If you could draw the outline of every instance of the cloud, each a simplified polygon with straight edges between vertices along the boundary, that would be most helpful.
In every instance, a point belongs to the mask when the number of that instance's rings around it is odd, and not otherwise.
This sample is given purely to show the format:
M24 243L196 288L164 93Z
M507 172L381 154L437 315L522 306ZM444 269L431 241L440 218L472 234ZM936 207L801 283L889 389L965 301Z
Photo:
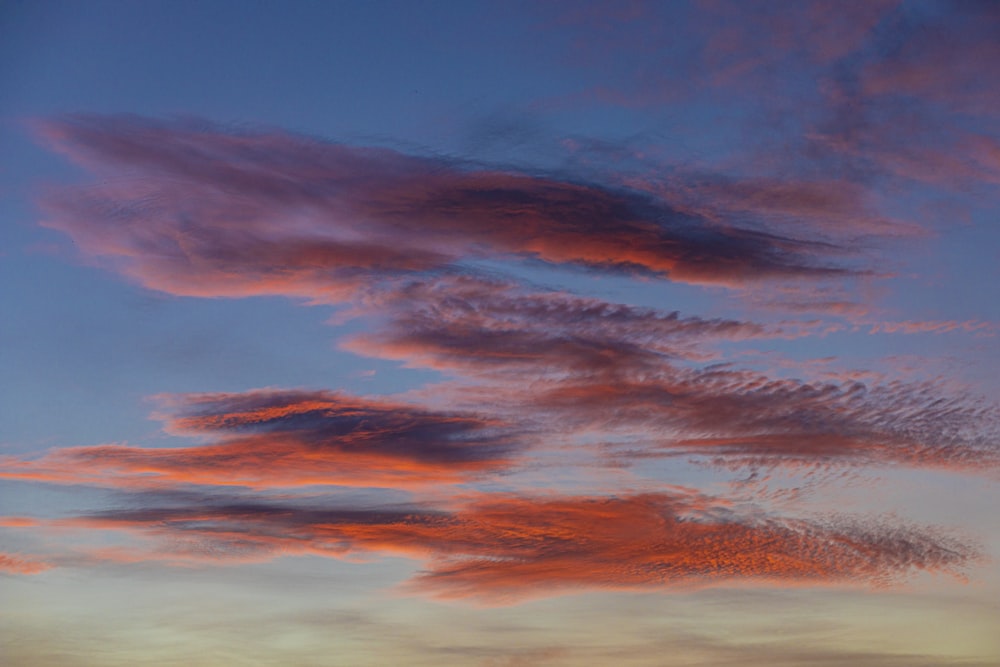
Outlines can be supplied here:
M0 527L5 528L21 528L32 527L38 525L37 520L29 517L15 516L0 516Z
M0 552L0 573L15 575L33 575L47 570L53 567L50 563L32 556L24 556L20 554L16 554Z
M925 233L919 226L878 214L878 199L872 189L848 180L826 177L809 180L787 177L728 179L716 176L692 184L682 189L675 197L686 202L689 211L701 210L703 215L717 217L764 219L809 231L810 238L821 238L829 241L832 248L839 246L850 247L865 238L919 236Z
M694 283L734 285L769 277L824 277L849 275L856 271L840 262L850 249L767 229L766 220L709 219L681 211L649 193L575 180L567 176L498 169L450 158L408 155L388 149L333 144L277 131L232 131L204 123L163 122L128 116L72 116L40 123L41 133L55 146L106 179L102 184L52 194L46 201L51 218L45 224L68 233L87 254L100 257L148 287L177 294L207 296L286 295L324 301L343 301L357 286L379 278L445 269L463 261L496 258L529 259L602 271L646 273Z
M1000 106L996 76L984 72L982 64L1000 57L996 36L1000 23L1000 13L988 3L946 1L918 5L903 2L885 15L882 23L847 59L815 76L822 83L823 99L817 105L811 124L801 137L803 157L826 172L852 173L854 181L881 186L899 198L899 184L908 189L906 198L926 193L912 189L916 184L965 193L1000 182L996 152L997 110ZM948 210L948 218L957 214Z
M576 43L574 58L597 81L586 94L572 96L575 102L651 107L684 123L684 114L674 110L730 106L739 109L738 131L720 150L729 151L726 164L742 163L746 182L733 183L731 193L719 191L721 203L736 193L739 207L755 201L767 208L779 197L781 207L799 213L794 202L804 203L807 221L819 213L829 221L870 196L869 186L890 186L884 191L899 199L898 182L911 189L917 183L955 190L1000 182L995 155L997 110L1000 106L997 79L981 65L1000 59L997 37L1000 13L991 3L944 0L919 4L901 2L805 0L793 3L766 3L714 0L691 6L646 4L629 15L612 19L598 11L579 11L556 24ZM835 196L835 206L809 210L824 198L824 188ZM864 210L854 210L851 217L887 224ZM692 129L705 136L716 129L704 125ZM671 34L672 27L683 25L683 34ZM897 233L909 227L896 221Z
M736 510L723 501L680 488L664 493L602 497L578 496L477 494L448 511L419 507L324 509L286 504L202 502L195 507L152 507L109 511L58 521L64 527L125 531L153 541L152 550L104 554L112 560L152 560L178 564L242 562L305 554L349 559L367 554L401 556L422 561L425 566L403 589L437 597L503 604L528 598L582 590L649 590L738 583L769 585L890 585L914 570L957 573L978 554L973 547L938 530L875 520L809 520L772 518Z
M307 485L392 486L463 481L510 466L519 442L510 426L496 419L455 412L437 412L409 405L354 397L332 392L281 390L259 390L244 393L188 394L164 398L172 412L163 416L171 433L208 438L208 443L189 447L158 448L112 445L61 448L33 461L7 457L0 462L0 477L104 486L135 486L189 484L232 485L260 488L291 487Z
M983 64L1000 59L1000 46L996 38L1000 22L1000 12L995 5L985 2L945 2L936 7L927 7L906 13L895 25L896 30L890 43L880 57L865 68L861 79L864 92L871 96L904 96L940 105L949 111L995 116L1000 100L995 77L984 73Z
M611 442L603 452L617 464L635 464L651 457L691 456L727 467L889 464L983 472L998 469L1000 421L995 407L932 383L865 381L849 376L822 381L802 381L716 363L715 343L795 336L801 332L739 320L688 317L554 291L532 291L511 282L456 275L394 282L389 289L366 289L356 311L375 320L366 334L343 343L351 351L443 371L459 379L461 386L435 385L420 394L421 400L465 406L466 413L320 391L266 390L226 394L190 394L164 398L162 417L169 433L206 440L197 446L162 448L116 445L63 448L35 460L6 458L0 466L0 476L41 481L119 486L210 484L270 488L320 484L395 487L480 480L523 464L527 443L544 447L546 442Z
M703 12L700 25L705 37L702 55L704 68L716 85L735 85L757 88L766 87L769 80L773 81L775 72L797 73L809 67L828 66L864 47L879 23L899 4L897 0L809 0L787 4L749 3L732 0L715 0L698 4Z
M586 378L537 387L531 402L539 409L548 409L582 429L606 429L640 436L636 444L626 446L625 457L643 458L657 451L667 456L684 455L711 457L726 465L816 465L899 464L917 467L937 467L974 472L995 471L1000 463L998 447L998 418L995 408L968 397L950 394L931 383L891 383L870 385L857 381L810 382L776 378L751 371L722 368L685 369L665 368L659 374L635 378Z
M752 92L755 99L773 104L789 94L810 97L816 92L818 77L810 78L818 70L834 65L863 48L883 19L899 4L896 0L804 0L792 3L742 2L738 0L710 0L694 3L642 3L625 12L601 7L562 9L555 23L559 30L569 32L572 64L600 75L600 83L575 98L608 104L659 108L691 97L707 97L723 89Z
M907 334L938 333L948 333L960 331L982 335L995 335L996 325L992 323L978 320L921 320L917 321L909 320L897 322L875 322L871 324L870 333L887 333L891 334L898 333Z
M632 437L629 456L667 455L726 456L731 462L764 461L774 465L899 463L912 466L947 467L969 471L995 469L1000 462L1000 419L995 406L932 382L863 382L849 377L822 382L791 379L726 364L713 364L712 343L797 335L780 327L733 320L687 317L557 293L527 292L505 284L464 279L413 282L372 302L381 319L375 332L344 343L352 351L444 371L478 385L474 390L463 383L452 397L455 401L485 402L522 420L530 419L546 432ZM962 324L934 323L928 328L913 324L899 328L886 326L885 331L962 329Z
M392 289L372 294L358 312L371 314L377 321L376 329L343 342L343 348L369 355L406 361L410 365L483 374L489 373L535 379L577 372L634 368L656 364L667 358L702 359L711 355L710 346L713 342L798 336L775 326L722 318L707 319L608 302L557 291L528 290L516 284L467 276L397 282Z

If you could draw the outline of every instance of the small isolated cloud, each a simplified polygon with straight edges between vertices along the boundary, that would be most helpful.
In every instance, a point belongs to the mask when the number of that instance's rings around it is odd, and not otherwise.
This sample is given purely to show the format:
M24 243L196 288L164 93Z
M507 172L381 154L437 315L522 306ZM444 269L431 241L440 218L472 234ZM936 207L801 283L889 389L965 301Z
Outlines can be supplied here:
M31 460L7 458L0 461L0 476L60 483L80 483L104 486L134 486L172 484L234 485L261 488L328 484L358 486L390 486L463 481L488 471L496 471L510 464L518 443L510 427L498 420L460 413L437 412L403 404L359 398L331 392L262 390L233 394L187 394L164 399L173 411L164 416L169 432L206 438L208 443L189 447L154 448L120 445L73 447L54 450L42 458Z
M956 573L978 555L975 548L936 529L875 520L793 520L741 513L724 502L679 488L667 493L602 497L545 495L536 497L480 494L447 511L421 507L321 509L290 504L234 503L205 499L195 507L154 507L108 511L58 522L65 527L124 531L154 543L150 549L105 553L113 561L154 560L178 564L219 563L266 560L284 555L310 554L341 558L367 554L404 556L422 561L426 568L404 585L404 589L437 597L505 604L528 598L582 590L661 590L743 582L767 585L889 585L915 570Z
M53 565L36 557L6 552L0 552L0 573L15 575L33 575L51 569Z

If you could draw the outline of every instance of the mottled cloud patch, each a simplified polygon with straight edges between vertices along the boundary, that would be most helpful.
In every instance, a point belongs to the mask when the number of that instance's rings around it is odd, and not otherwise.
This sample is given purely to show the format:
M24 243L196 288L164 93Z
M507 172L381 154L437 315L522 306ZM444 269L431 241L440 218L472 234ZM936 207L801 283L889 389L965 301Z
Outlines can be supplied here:
M797 335L781 328L734 320L687 317L555 293L527 293L511 286L470 279L412 283L372 302L382 318L375 332L345 344L356 352L441 370L480 385L475 393L463 385L453 400L488 403L522 419L529 417L551 432L634 436L637 444L629 450L639 458L650 454L728 456L734 460L763 459L785 465L894 463L971 470L995 468L1000 461L1000 416L995 405L932 382L868 382L849 377L822 382L790 379L712 361L712 343ZM963 330L980 331L978 327L941 322L926 327L914 324L886 329L893 332Z
M377 277L440 269L463 260L482 258L532 259L601 270L647 273L692 283L737 284L769 277L845 276L855 271L841 262L851 249L767 228L766 220L712 219L680 210L650 193L575 180L569 176L500 170L455 159L419 157L387 149L338 145L275 131L232 131L204 123L163 122L127 116L72 116L40 124L42 133L57 147L107 179L100 185L56 193L48 198L49 226L65 231L89 254L102 257L148 287L179 294L209 296L284 294L320 300L341 300L356 286Z
M0 552L0 573L12 575L33 575L51 569L53 565L36 557L13 553Z
M717 176L676 188L675 198L686 202L690 210L701 210L703 215L724 218L770 220L790 228L809 229L809 237L828 239L832 247L849 246L867 238L920 236L925 233L918 225L877 213L881 207L874 191L859 183L827 177L810 180L788 177L728 179Z
M532 380L574 373L635 369L654 366L669 358L700 360L712 357L712 342L794 337L799 333L753 322L719 318L701 318L614 303L555 291L529 291L518 285L466 276L447 279L415 280L394 285L392 289L373 295L360 311L374 314L378 321L377 329L344 342L343 347L363 354L405 361L409 364L482 375L497 374Z
M189 447L157 448L118 445L59 448L36 460L6 458L0 462L0 476L63 483L78 483L105 486L147 486L182 484L232 485L259 488L313 485L392 486L463 481L488 472L495 472L511 464L519 442L509 424L472 414L437 412L409 405L358 398L330 392L263 390L236 394L200 394L176 396L165 399L172 411L163 417L169 432L206 438L208 443Z
M573 58L602 73L605 81L575 101L671 110L689 104L738 105L748 125L727 147L744 166L743 174L774 174L719 190L720 204L731 198L739 210L755 200L766 208L778 203L777 215L803 206L807 220L817 213L828 221L848 211L858 194L864 200L891 181L908 189L918 184L967 192L970 187L999 181L995 151L997 110L1000 104L996 75L982 64L1000 60L1000 14L992 3L944 0L931 2L802 0L785 4L714 0L689 7L683 3L644 5L626 18L612 19L584 11L560 23L578 45ZM672 25L685 25L685 40L665 39L664 30ZM836 196L835 207L814 208L828 186ZM885 221L857 209L850 217L870 223ZM606 62L620 65L613 73L602 70Z
M899 4L894 0L805 0L789 3L743 2L736 0L712 0L695 3L636 3L627 12L601 7L561 8L556 24L570 31L573 64L601 73L602 83L578 95L577 100L617 105L659 108L691 97L731 89L752 92L758 99L771 101L793 89L800 94L814 95L817 81L809 77L818 68L825 68L863 48L880 22ZM682 24L685 28L683 38L669 31Z
M870 95L903 95L939 104L951 111L995 116L1000 98L996 85L996 77L983 69L983 63L995 62L1000 56L1000 45L996 38L1000 23L1000 11L994 4L986 2L946 2L908 12L895 22L896 33L879 58L864 70L862 80L865 92Z
M62 526L122 531L155 541L152 550L108 555L114 561L147 559L182 564L261 560L287 555L311 554L342 558L367 554L404 556L425 562L425 568L403 588L436 597L468 599L497 605L557 593L590 590L671 589L725 583L759 583L768 585L891 584L915 570L956 573L977 555L975 548L936 529L865 520L792 520L742 513L722 501L677 488L668 493L606 497L479 495L446 512L419 507L330 509L259 503L203 503L196 507L157 507L109 511L60 522Z
M980 335L989 336L995 335L998 326L992 323L976 320L909 320L905 321L891 321L872 323L869 333L906 334L914 334L931 333L935 334L957 332L975 333Z
M638 435L643 445L629 448L625 456L641 459L658 450L663 454L719 457L730 464L807 465L900 464L917 467L937 467L976 472L995 471L1000 463L1000 427L995 407L964 396L956 396L930 384L892 382L884 385L869 385L862 382L810 382L774 378L756 372L732 370L724 367L689 370L673 367L653 376L628 378L598 377L555 383L539 390L532 403L539 409L547 408L582 429L605 429Z
M38 521L30 517L16 516L0 516L0 528L28 528L38 525Z

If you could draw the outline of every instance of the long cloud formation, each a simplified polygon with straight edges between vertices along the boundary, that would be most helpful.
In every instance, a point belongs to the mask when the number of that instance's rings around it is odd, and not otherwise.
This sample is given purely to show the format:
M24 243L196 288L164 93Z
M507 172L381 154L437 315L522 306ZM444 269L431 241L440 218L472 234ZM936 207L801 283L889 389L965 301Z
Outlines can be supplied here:
M49 223L68 232L87 252L122 262L121 269L151 287L175 293L211 296L274 294L324 301L351 300L359 312L377 319L375 330L344 345L354 351L454 373L484 385L496 405L506 400L555 432L582 430L643 436L655 451L786 462L887 462L973 469L996 466L996 413L970 399L943 396L924 385L870 386L852 382L814 384L725 367L691 367L714 359L711 342L799 335L792 330L735 320L688 317L490 280L461 264L477 258L530 255L547 261L620 269L629 266L676 277L709 270L724 283L746 269L757 277L784 271L814 273L816 257L838 255L844 248L820 241L805 255L774 236L767 246L729 242L751 230L717 217L726 211L742 220L752 211L775 218L829 219L860 234L875 233L882 223L864 216L856 186L840 201L834 187L764 182L704 182L692 190L685 214L658 196L517 173L491 171L471 164L326 143L279 133L231 133L212 125L157 122L130 117L83 116L48 122L43 131L63 150L117 180L53 197L57 216ZM176 470L214 470L217 458L254 461L278 444L285 454L271 453L293 470L301 432L242 435L230 424L216 434L226 442L170 452L143 453L141 448L69 450L51 456L91 457L116 469L151 466L155 476L184 480ZM369 460L338 479L362 479L379 467ZM231 474L231 483L264 484L242 472ZM713 210L691 204L706 197L716 200Z
M1000 460L997 448L1000 420L995 408L974 398L950 393L931 383L868 384L855 381L806 382L723 365L691 365L709 352L709 342L785 335L780 331L741 321L688 318L560 294L524 293L507 285L464 279L411 283L378 304L384 321L378 332L345 343L350 350L450 372L485 383L494 402L507 398L516 414L532 414L555 429L640 435L662 452L754 459L776 463L902 463L906 465L995 470Z
M826 241L808 240L767 228L767 218L718 220L680 211L654 195L545 175L493 169L452 159L413 156L386 149L331 144L277 132L229 132L212 125L162 122L127 116L73 116L41 124L43 134L60 149L112 180L106 184L50 197L51 226L68 232L85 251L108 258L146 286L172 293L205 296L285 294L336 301L359 282L382 276L444 268L458 261L477 258L518 257L603 270L642 272L693 283L736 284L768 277L842 276L854 271L841 262L852 250Z
M168 401L173 411L166 419L169 432L209 438L208 444L174 448L152 448L118 445L60 448L37 460L0 460L0 477L64 483L82 483L106 486L137 486L191 484L234 485L261 488L330 485L403 487L414 484L459 482L509 466L519 443L511 426L500 421L468 414L438 412L387 401L368 400L329 392L260 390L238 394L210 394L175 396Z
M516 284L472 276L453 276L395 282L392 289L372 294L363 309L380 320L377 330L344 343L344 348L440 369L492 369L500 373L537 377L560 376L568 372L633 367L668 358L701 359L708 353L708 342L793 337L799 333L752 322L718 318L683 317L679 312L662 312L552 291L529 291Z
M573 26L588 42L578 50L594 59L580 64L592 70L631 57L635 65L606 78L611 83L576 98L604 104L660 108L666 103L730 103L735 95L756 131L750 141L736 141L727 148L743 154L747 171L758 176L771 170L783 176L777 185L788 192L802 174L817 174L841 190L838 202L851 201L844 191L891 182L897 195L918 185L968 192L970 187L1000 182L996 120L1000 102L996 76L982 67L1000 57L997 35L1000 15L994 3L957 0L932 0L928 2L804 0L792 3L748 3L737 0L697 3L687 16L683 5L650 3L633 7L628 16L605 17L599 12L581 12L582 25ZM690 20L690 48L678 49L661 35L662 26ZM775 123L786 123L785 131L773 136Z
M679 488L673 492L611 497L481 495L451 510L430 510L420 507L327 509L270 503L227 503L206 498L196 507L155 507L110 511L58 521L60 526L123 531L153 542L151 549L103 551L107 559L122 561L156 560L178 564L218 563L267 560L284 555L310 554L341 558L364 554L399 555L423 561L427 567L403 588L437 597L470 599L497 605L550 593L600 589L621 590L659 588L664 589L737 582L818 585L836 583L884 585L915 570L957 573L978 555L975 548L935 529L887 524L876 521L837 521L785 520L745 516L717 500Z
M339 508L216 501L210 494L196 506L158 506L145 491L237 486L261 491L314 485L411 488L477 482L529 462L527 444L544 448L547 440L612 443L605 451L632 463L650 456L695 456L729 465L897 464L981 471L999 468L996 408L924 383L806 382L721 364L723 343L801 336L813 325L696 317L573 295L487 274L479 260L535 261L615 274L634 273L692 283L748 287L757 280L856 277L866 272L854 242L865 237L896 234L905 227L871 213L863 187L834 180L710 179L684 184L636 181L634 187L344 145L271 131L232 131L205 123L156 121L132 117L73 116L41 124L48 140L103 178L100 184L50 194L48 225L67 232L86 254L100 259L147 287L178 295L222 297L278 295L323 303L347 303L370 324L365 335L342 342L347 350L444 372L458 382L430 388L461 410L320 391L274 389L168 397L162 416L170 433L202 440L196 445L168 448L116 445L63 448L39 458L0 460L0 477L139 490L134 508L66 520L67 525L122 530L154 539L154 550L104 551L97 558L181 562L262 560L300 552L342 557L357 552L397 554L421 560L428 568L408 585L427 594L498 602L561 590L710 584L717 581L888 582L914 568L936 571L962 567L974 550L935 531L884 523L833 523L742 515L719 501L681 492L605 497L473 493L444 508Z

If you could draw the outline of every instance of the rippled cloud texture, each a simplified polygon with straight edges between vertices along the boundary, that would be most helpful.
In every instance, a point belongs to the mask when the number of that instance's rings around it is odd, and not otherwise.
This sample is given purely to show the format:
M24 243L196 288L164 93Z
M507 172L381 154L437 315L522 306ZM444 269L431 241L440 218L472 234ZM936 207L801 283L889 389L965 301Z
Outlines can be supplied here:
M720 361L718 344L809 336L808 322L766 323L663 312L540 287L476 267L484 259L573 264L594 273L626 274L747 289L770 279L822 280L869 271L845 243L792 237L785 216L753 183L706 190L716 216L682 212L660 195L597 184L373 148L338 145L271 130L229 131L218 125L117 116L75 116L40 123L42 137L105 179L102 184L51 193L46 224L69 234L84 252L151 288L182 296L280 295L317 304L345 304L369 329L342 342L346 350L443 372L453 379L439 387L460 409L449 410L321 390L275 389L162 397L166 430L203 444L161 448L114 444L56 449L37 459L5 459L1 475L16 479L130 489L140 504L144 488L231 487L265 490L321 485L400 488L470 482L531 467L552 441L608 439L617 465L675 456L699 457L724 467L902 465L995 474L998 461L996 407L931 381L792 380ZM776 515L681 518L689 501L662 495L595 498L482 495L457 509L329 510L261 505L131 510L69 520L68 524L151 533L201 545L192 551L148 556L167 560L270 557L280 553L396 552L428 559L431 568L414 580L413 590L489 600L574 587L624 588L735 580L886 581L909 569L954 570L973 556L974 548L924 528L827 524ZM725 213L741 195L756 211L754 218ZM10 570L31 573L40 566L8 556ZM830 196L813 196L813 205L837 206Z
M311 314L327 346L304 352L317 365L310 384L273 380L249 353L241 361L255 382L169 382L147 394L158 429L147 437L54 442L0 451L0 482L75 500L57 511L11 511L0 518L0 577L34 582L75 572L229 572L297 563L382 572L377 599L463 608L470 614L604 595L629 600L723 594L905 595L909 585L960 586L982 580L996 543L980 503L961 494L1000 480L1000 410L992 377L998 325L989 296L988 224L1000 204L1000 86L986 64L1000 60L1000 11L988 2L816 2L552 3L530 10L566 86L517 104L527 121L483 121L478 135L440 149L386 133L376 137L285 129L272 120L242 124L162 113L38 113L26 122L34 141L75 175L39 188L37 220L46 233L73 244L74 260L148 299ZM761 650L782 665L802 654L837 666L860 654L872 664L901 664L907 654L810 646ZM487 664L572 664L573 649L549 646L512 653L508 645ZM915 489L943 478L967 518L934 511ZM735 649L691 631L683 639L700 660L733 659ZM356 370L328 380L319 366L330 359ZM254 334L221 327L219 350ZM495 149L515 135L531 137L523 151ZM276 349L296 353L294 341L270 340ZM977 239L974 251L963 252L957 238ZM571 122L605 114L604 126Z

